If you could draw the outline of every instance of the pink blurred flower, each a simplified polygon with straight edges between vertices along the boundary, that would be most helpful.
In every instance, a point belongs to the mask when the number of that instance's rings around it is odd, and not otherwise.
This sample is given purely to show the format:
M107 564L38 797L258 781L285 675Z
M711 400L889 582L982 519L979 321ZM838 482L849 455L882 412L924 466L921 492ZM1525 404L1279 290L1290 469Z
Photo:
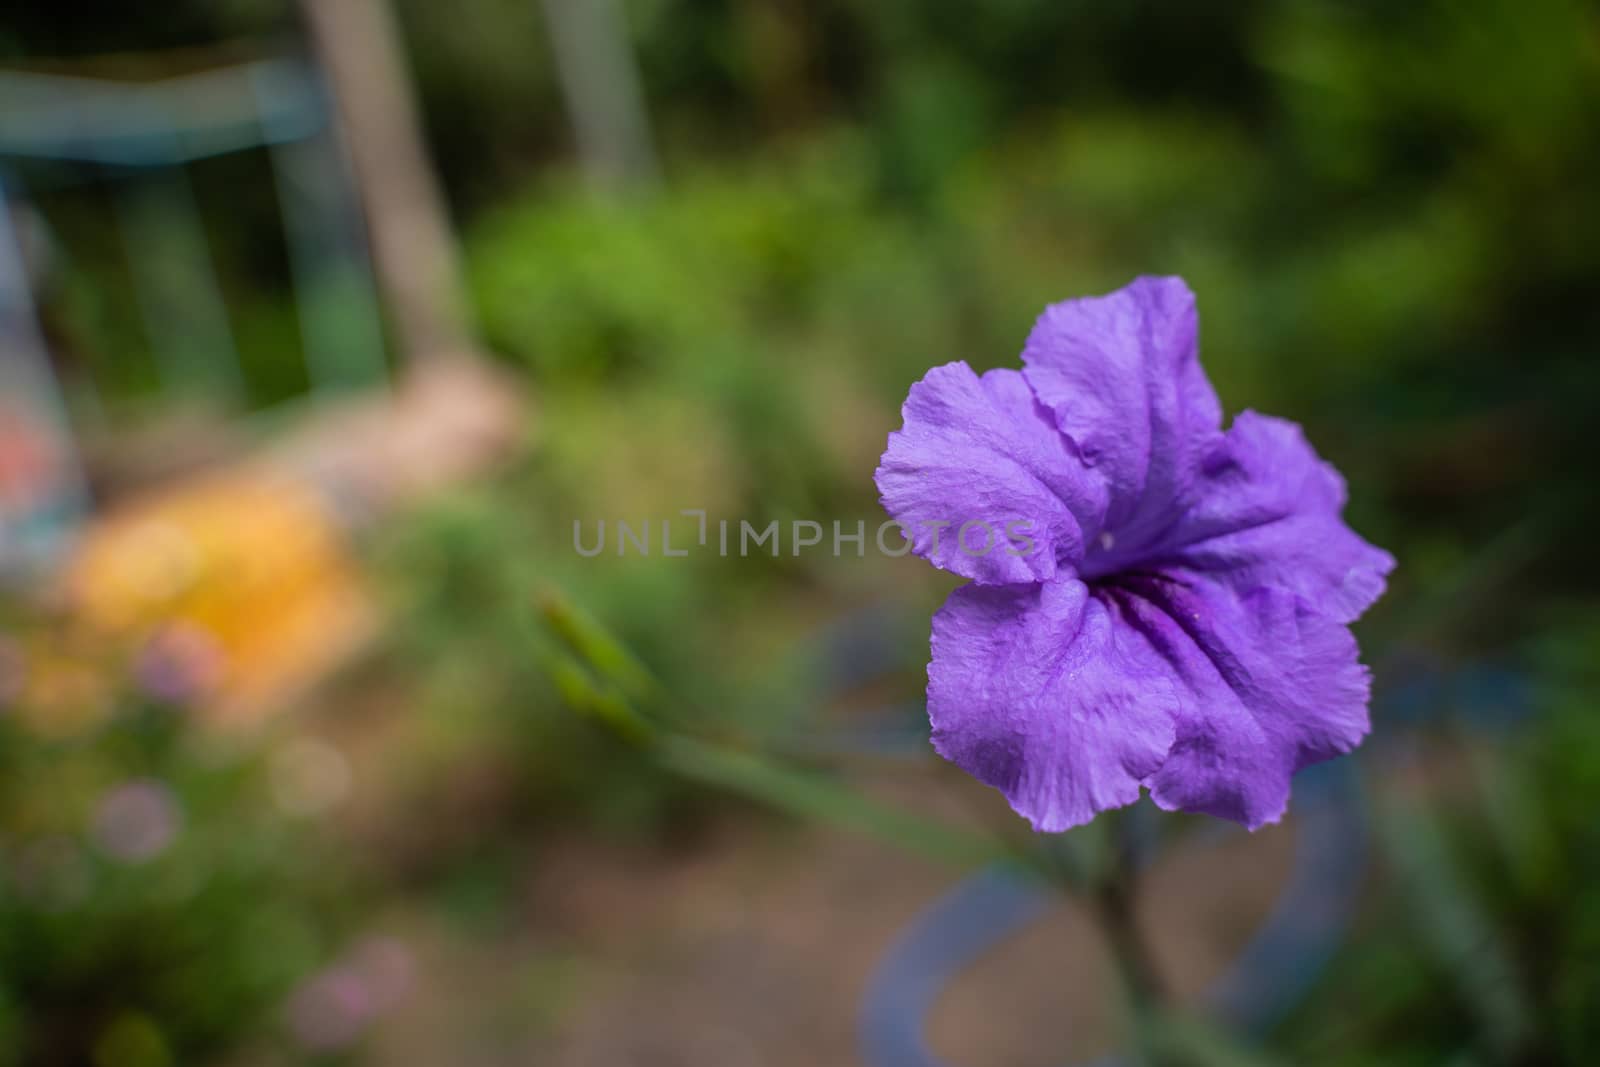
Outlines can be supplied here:
M287 1009L288 1024L297 1041L308 1050L325 1052L347 1047L361 1036L377 1012L372 991L363 977L347 966L335 966L315 975L302 984L291 996Z
M380 935L365 939L348 954L348 967L361 977L371 993L375 1009L379 1012L387 1011L402 1001L411 990L415 976L415 961L410 949L397 938Z
M128 783L111 790L102 800L95 816L92 833L97 846L108 855L125 862L136 863L151 859L166 849L176 837L182 817L176 800L167 786L152 780L141 780Z
M305 980L292 994L286 1008L286 1021L296 1040L309 1051L328 1052L348 1047L360 1038L375 1019L396 1006L411 991L416 967L411 950L396 938L375 935L357 944L339 961Z
M141 690L154 699L170 704L187 704L205 696L217 685L223 670L223 654L215 638L204 628L188 622L175 622L160 629L145 644L138 656L134 671L136 682Z

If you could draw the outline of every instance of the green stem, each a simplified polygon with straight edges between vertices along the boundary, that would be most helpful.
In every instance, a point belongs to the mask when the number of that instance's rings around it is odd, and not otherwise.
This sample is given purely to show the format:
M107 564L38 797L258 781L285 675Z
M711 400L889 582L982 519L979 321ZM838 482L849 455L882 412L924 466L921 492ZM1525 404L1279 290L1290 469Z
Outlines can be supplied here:
M1129 815L1120 812L1115 815L1112 838L1112 858L1094 891L1093 899L1126 995L1136 1047L1142 1063L1155 1063L1150 1029L1171 1005L1170 993L1148 944L1138 927L1135 911L1135 902L1138 883L1138 867Z

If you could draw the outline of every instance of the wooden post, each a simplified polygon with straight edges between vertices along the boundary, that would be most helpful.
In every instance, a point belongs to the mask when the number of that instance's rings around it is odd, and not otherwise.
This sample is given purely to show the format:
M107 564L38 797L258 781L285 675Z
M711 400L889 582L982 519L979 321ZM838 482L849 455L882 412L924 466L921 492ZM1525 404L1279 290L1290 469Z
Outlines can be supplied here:
M322 67L327 72L350 153L372 243L377 276L404 355L413 361L471 355L475 350L454 241L442 197L428 159L398 33L387 0L300 0L300 5Z
M550 33L559 79L585 171L594 185L613 188L652 186L658 181L659 173L636 63L622 16L614 0L542 0Z

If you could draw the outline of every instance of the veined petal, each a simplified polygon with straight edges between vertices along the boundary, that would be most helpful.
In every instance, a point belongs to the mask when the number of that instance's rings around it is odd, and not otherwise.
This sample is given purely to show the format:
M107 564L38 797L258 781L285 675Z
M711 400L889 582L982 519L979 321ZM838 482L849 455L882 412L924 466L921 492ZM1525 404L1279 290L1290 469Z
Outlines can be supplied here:
M1096 530L1105 501L1070 446L1039 407L1019 371L995 370L978 377L964 361L934 368L911 389L903 408L904 428L891 434L875 478L884 508L905 528L916 552L942 568L985 583L998 584L1050 579L1082 558L1086 526Z
M1198 572L1170 569L1124 573L1096 582L1096 595L1113 607L1117 625L1138 632L1166 668L1181 697L1172 749L1147 783L1157 804L1166 809L1205 813L1237 821L1251 829L1279 820L1287 805L1292 774L1307 765L1351 750L1368 731L1368 675L1347 627L1290 590L1260 586L1243 594Z
M1298 594L1338 622L1353 621L1380 596L1395 562L1390 554L1367 543L1343 522L1341 514L1346 498L1344 481L1334 468L1319 458L1295 423L1246 411L1236 417L1231 428L1201 464L1196 500L1163 539L1169 546L1160 554L1209 575L1243 593L1260 586L1282 587Z
M969 585L955 591L934 619L928 694L935 749L1001 793L1040 831L1060 831L1088 821L1099 811L1132 803L1146 785L1159 806L1227 818L1254 829L1282 817L1296 770L1352 749L1368 731L1368 677L1347 628L1286 589L1258 588L1244 595L1199 573L1171 570L1122 574L1090 584L1071 578L1032 586L988 587Z
M1119 622L1114 610L1073 577L1037 585L998 587L968 585L954 591L934 618L928 696L934 746L940 754L1004 794L1014 809L1041 831L1060 831L1089 821L1099 811L1132 803L1140 796L1140 780L1158 770L1174 739L1174 720L1182 705L1172 674L1140 632Z
M1220 406L1197 358L1198 325L1194 295L1181 278L1142 277L1109 295L1066 301L1049 307L1035 325L1022 352L1026 382L1103 482L1110 498L1104 524L1122 551L1141 549L1170 524L1190 497L1195 466L1220 432Z

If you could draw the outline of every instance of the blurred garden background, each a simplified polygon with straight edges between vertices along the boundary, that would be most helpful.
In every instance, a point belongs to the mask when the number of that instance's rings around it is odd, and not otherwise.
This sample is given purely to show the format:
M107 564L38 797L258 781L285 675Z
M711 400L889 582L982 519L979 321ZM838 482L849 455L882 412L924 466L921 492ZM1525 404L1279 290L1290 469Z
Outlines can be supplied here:
M1274 909L1313 830L1301 787L1285 823L1249 836L1167 816L1136 908L1177 1002L1195 1012L1166 1055L1191 1063L1590 1063L1600 1046L1600 585L1593 565L1600 296L1600 10L1576 0L1129 2L886 0L175 0L156 6L12 5L0 20L0 565L0 1063L24 1067L314 1064L918 1066L869 1038L877 970L924 908L1003 848L1050 853L996 797L934 758L921 705L929 616L954 583L918 560L828 553L580 556L572 522L694 520L881 522L871 475L908 386L933 364L1011 365L1042 307L1151 273L1184 275L1199 296L1202 358L1226 406L1292 417L1349 479L1351 525L1401 561L1387 597L1356 630L1375 673L1374 726L1344 788L1337 930L1325 949L1279 960L1297 994L1247 1026L1206 1023L1206 995ZM936 992L927 1055L970 1067L1088 1063L1126 1044L1104 945L1067 894L1034 924L995 943Z

